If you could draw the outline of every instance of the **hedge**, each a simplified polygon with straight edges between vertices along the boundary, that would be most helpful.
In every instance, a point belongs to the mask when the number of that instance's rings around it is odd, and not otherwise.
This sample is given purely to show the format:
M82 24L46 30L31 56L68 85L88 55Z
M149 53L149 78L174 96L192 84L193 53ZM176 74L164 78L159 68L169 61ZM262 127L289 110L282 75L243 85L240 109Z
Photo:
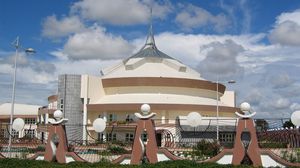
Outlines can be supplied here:
M221 165L214 163L198 163L191 161L184 160L178 161L170 161L160 162L156 164L144 164L139 166L133 165L118 165L105 162L93 163L72 162L68 164L64 164L52 163L44 161L27 160L13 159L0 159L0 167L3 168L94 168L98 167L105 168L136 168L140 167L147 168L180 168L184 167L189 168L201 167L210 168L228 168L232 167L241 168L249 168L252 166L243 166Z

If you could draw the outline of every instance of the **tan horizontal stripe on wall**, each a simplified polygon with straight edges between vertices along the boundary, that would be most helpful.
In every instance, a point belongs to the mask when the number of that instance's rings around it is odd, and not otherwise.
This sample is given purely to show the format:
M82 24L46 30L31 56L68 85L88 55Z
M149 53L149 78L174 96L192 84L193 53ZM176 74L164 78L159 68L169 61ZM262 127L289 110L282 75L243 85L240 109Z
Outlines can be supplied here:
M13 118L37 118L37 115L14 115ZM0 115L0 119L5 119L10 118L10 115Z
M192 111L201 111L216 112L216 106L206 105L198 105L180 104L148 104L151 106L151 110L153 111L158 110L173 110ZM87 107L88 111L95 111L99 112L106 111L140 111L140 108L142 104L88 104ZM222 112L231 112L233 113L237 111L240 111L239 108L234 107L220 106L219 107L219 111Z
M217 91L217 83L214 83L209 81L192 79L179 78L175 78L155 77L128 77L124 78L112 78L102 79L102 83L104 88L111 87L117 87L138 86L161 86L178 87L195 88L208 90ZM218 83L218 89L220 93L224 93L226 87L222 84Z

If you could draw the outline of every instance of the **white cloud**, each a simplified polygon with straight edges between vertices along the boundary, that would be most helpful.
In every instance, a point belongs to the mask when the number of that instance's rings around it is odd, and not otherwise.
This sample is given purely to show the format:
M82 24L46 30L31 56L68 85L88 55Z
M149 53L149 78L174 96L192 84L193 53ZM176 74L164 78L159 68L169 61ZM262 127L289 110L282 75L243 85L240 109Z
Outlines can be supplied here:
M250 104L255 106L259 105L262 101L263 99L263 95L259 89L255 88L255 89L250 90L248 94L245 98L245 101L250 103Z
M98 60L77 60L75 61L60 61L55 64L57 69L56 73L57 77L59 74L86 74L100 76L100 70L107 67L117 63L121 61L122 60L106 60L102 61Z
M227 77L238 76L243 74L243 69L239 64L237 61L237 57L240 53L244 51L244 48L240 45L231 40L227 40L223 43L217 42L211 43L205 46L204 47L209 50L207 54L205 59L199 63L198 68L202 73L203 74L208 77L208 76L215 77L215 80L217 76L222 77Z
M249 0L240 0L234 3L232 3L229 1L224 0L220 0L220 8L223 9L230 19L232 25L230 31L233 32L239 32L239 30L242 34L246 34L250 32L252 21L252 17L251 13L252 13L250 6L251 5L248 5Z
M54 56L59 60L63 61L67 61L68 59L68 55L63 53L64 52L60 49L61 50L51 51L49 54Z
M84 25L77 16L64 17L60 20L57 19L55 15L51 15L53 16L49 16L44 20L43 24L42 35L49 38L57 38L67 36L72 33L79 32L85 29L85 27Z
M242 25L242 33L246 33L250 32L251 24L251 18L252 20L251 12L248 6L247 5L247 0L241 0L239 4L240 7L243 15L242 23L241 27Z
M298 103L293 103L290 105L290 109L293 111L300 110L300 104Z
M263 34L259 34L233 35L215 35L193 34L177 34L169 32L165 32L155 36L156 43L158 48L162 51L170 56L175 58L195 68L201 60L202 61L206 56L208 50L205 50L201 47L211 43L218 42L223 43L227 40L231 40L240 45L248 51L252 53L265 49L264 45L259 44L260 40L265 36ZM140 38L133 41L133 44L138 47L135 48L139 49L144 43L146 38ZM251 64L256 62L254 60Z
M51 72L39 71L35 71L37 70L30 68L32 67L26 67L22 68L19 68L18 71L18 75L17 80L21 82L31 83L38 84L46 84L50 82L55 81L57 77L55 75L55 70Z
M152 14L154 18L156 18L165 19L169 13L173 12L174 8L172 4L167 0L160 1L150 0L144 0L141 2L143 2L149 6L152 6Z
M28 64L29 63L25 53L22 52L18 54L17 61L17 66L23 66ZM14 65L16 56L14 53L13 55L9 56L5 59L4 58L2 62L5 62L9 64Z
M212 25L215 31L220 32L224 31L229 26L230 22L225 14L221 13L217 15L212 14L208 11L202 8L190 4L178 13L176 17L176 21L182 28L186 30L190 30L195 28L207 26L211 26Z
M290 103L289 99L285 98L280 98L276 100L274 101L276 102L270 102L270 104L268 105L275 107L273 108L282 109L288 109L291 103Z
M293 12L287 13L283 13L276 18L276 22L274 28L275 29L272 29L269 35L269 38L272 43L280 44L282 45L299 46L300 44L300 39L298 38L300 35L300 10L298 10Z
M172 6L168 1L163 2L159 3L157 2L153 2L150 0L140 1L142 0L126 0L128 1L120 0L113 0L115 1L107 0L84 0L74 4L71 9L72 13L78 13L84 18L91 20L98 21L115 25L130 25L144 23L148 23L150 14L149 9L149 4L153 4L153 16L160 18L165 18L167 14L171 12Z
M273 43L278 43L284 45L299 46L300 44L300 39L298 38L300 35L300 25L294 22L290 21L286 21L276 26L275 29L272 30L269 36L270 41Z
M109 60L123 58L131 54L133 49L132 45L121 37L119 36L115 36L106 32L104 28L99 26L95 25L83 32L77 33L72 36L70 36L63 48L63 54L67 55L69 59L75 60L86 59L94 59Z
M36 60L32 57L31 56L27 56L24 52L22 52L18 54L17 63L17 68L20 69L29 67L33 70L39 72L51 72L55 71L55 66L50 62L46 61ZM12 69L14 66L15 59L15 55L10 55L12 56L4 57L1 61L0 59L0 64L5 65L10 65ZM3 70L2 72L4 72Z
M269 79L270 83L272 84L275 89L278 88L284 88L290 86L293 82L294 81L290 78L289 73L288 75L285 71L285 73L281 73L274 75L270 76Z
M296 23L300 25L300 10L295 10L297 11L291 12L283 13L276 18L276 24L280 24L286 21L291 21Z

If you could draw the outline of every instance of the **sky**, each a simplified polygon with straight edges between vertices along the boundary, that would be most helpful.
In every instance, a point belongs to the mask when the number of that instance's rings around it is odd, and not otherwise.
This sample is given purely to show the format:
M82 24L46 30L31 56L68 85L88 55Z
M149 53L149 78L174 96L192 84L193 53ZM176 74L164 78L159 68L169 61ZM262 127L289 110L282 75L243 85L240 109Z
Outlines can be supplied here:
M227 89L236 91L237 105L245 101L249 102L258 117L271 118L288 118L293 111L300 110L300 78L298 74L300 70L300 0L294 0L190 0L98 0L66 0L62 1L56 0L1 0L0 8L0 103L10 102L12 93L13 65L15 54L15 49L12 43L18 35L22 46L18 58L16 94L16 103L46 105L48 96L57 93L57 79L59 74L81 74L100 75L101 69L117 63L124 59L129 57L144 45L150 20L150 7L153 7L153 25L157 47L163 52L200 72L201 76L208 80L214 81L218 79L227 86ZM24 54L25 48L34 48L37 52L33 55ZM227 84L226 80L236 80L236 84Z

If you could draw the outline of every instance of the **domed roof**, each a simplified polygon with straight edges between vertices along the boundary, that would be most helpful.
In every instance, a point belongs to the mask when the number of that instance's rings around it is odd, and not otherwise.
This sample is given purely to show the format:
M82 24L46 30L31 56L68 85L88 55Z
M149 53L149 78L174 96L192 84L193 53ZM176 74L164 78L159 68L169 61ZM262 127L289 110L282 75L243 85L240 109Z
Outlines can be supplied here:
M146 42L144 46L135 54L128 58L124 60L119 64L102 70L101 72L103 76L102 78L111 78L134 77L161 77L182 78L199 79L204 80L199 76L201 76L198 72L190 68L179 61L169 56L161 51L156 47L152 28L152 23L150 26Z

